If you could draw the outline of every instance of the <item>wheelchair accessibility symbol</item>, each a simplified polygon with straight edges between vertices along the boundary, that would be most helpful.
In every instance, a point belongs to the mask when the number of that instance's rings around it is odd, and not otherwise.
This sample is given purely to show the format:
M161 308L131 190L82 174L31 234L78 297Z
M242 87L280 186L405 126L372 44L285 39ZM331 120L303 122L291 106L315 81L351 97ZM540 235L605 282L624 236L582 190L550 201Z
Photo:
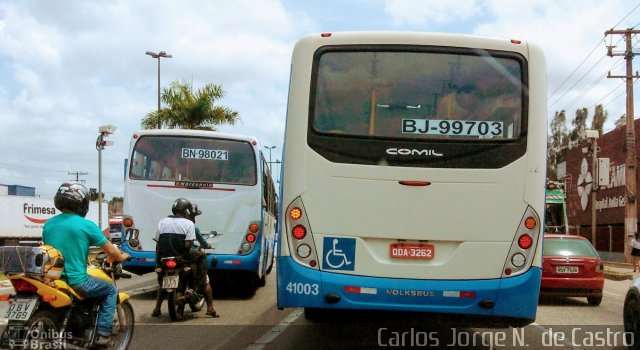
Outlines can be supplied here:
M355 265L355 239L351 238L346 238L324 237L324 250L325 252L323 268L325 269L340 270L354 271Z

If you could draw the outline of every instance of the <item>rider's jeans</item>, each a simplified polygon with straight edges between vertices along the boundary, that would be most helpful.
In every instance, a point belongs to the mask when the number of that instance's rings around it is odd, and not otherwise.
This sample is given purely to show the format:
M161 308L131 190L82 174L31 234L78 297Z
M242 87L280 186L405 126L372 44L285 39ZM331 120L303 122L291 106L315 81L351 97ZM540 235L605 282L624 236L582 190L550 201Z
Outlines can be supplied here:
M103 280L90 276L84 283L73 285L72 288L79 294L87 298L96 298L100 299L100 306L97 318L97 322L98 334L108 337L111 335L112 330L112 326L116 308L118 294L117 290L113 284Z

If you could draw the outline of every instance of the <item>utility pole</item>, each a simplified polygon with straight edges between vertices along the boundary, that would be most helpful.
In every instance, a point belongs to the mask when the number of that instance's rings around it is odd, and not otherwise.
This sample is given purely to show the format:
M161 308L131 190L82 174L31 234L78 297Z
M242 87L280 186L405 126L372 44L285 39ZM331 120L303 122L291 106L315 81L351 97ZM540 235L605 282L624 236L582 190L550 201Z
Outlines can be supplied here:
M88 174L87 172L81 172L77 171L75 172L68 172L68 175L75 175L76 179L75 178L75 182L85 183L86 182L85 180L81 180L80 181L79 176L89 175Z
M632 35L640 33L640 30L627 29L625 30L616 30L612 29L605 32L605 36L610 35L624 35L626 43L626 48L624 52L613 52L614 46L608 46L608 56L624 56L626 63L626 75L622 76L612 76L609 71L608 78L621 78L626 79L626 140L624 150L626 152L625 171L626 192L625 213L625 232L624 249L625 261L631 262L630 250L628 242L632 239L637 231L637 214L636 191L636 147L634 126L633 87L633 79L639 77L637 72L633 75L633 57L638 54L633 52L632 43Z

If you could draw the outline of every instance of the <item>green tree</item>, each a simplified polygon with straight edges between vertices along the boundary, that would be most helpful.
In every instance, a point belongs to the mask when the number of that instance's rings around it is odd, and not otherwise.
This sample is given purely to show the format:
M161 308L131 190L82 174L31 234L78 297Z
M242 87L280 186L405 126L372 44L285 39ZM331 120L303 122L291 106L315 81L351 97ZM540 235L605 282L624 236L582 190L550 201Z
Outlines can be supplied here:
M626 124L626 116L627 115L623 114L615 121L615 126L616 128L621 126L625 126Z
M599 131L599 135L603 135L603 127L608 117L608 112L604 109L602 104L598 104L595 108L595 112L594 116L592 120L591 127L592 130L597 130Z
M569 133L567 128L565 111L563 110L559 112L556 112L550 124L550 132L548 138L547 174L550 179L557 180L557 163L562 162L564 159L567 148L569 144Z
M240 118L237 112L223 106L215 105L215 102L224 96L224 92L220 85L212 84L207 84L194 93L191 84L185 81L179 82L174 80L168 88L162 89L161 98L167 107L163 108L159 111L155 111L148 114L142 121L142 127L147 129L165 126L171 129L193 129L216 130L215 126L223 124L227 124L234 125Z
M571 123L573 127L572 131L569 134L569 138L571 142L575 142L580 140L586 129L586 123L588 116L588 112L587 108L582 108L577 110L576 109L576 114L574 118Z

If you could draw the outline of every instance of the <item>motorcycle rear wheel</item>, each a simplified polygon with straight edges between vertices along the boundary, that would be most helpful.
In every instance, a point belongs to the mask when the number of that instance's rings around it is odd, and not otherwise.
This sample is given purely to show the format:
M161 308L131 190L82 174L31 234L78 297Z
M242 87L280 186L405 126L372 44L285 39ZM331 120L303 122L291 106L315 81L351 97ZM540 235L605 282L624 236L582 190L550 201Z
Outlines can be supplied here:
M8 323L2 336L3 347L6 340L10 349L24 349L37 348L41 349L50 348L62 348L64 339L51 339L51 334L58 334L60 329L55 325L59 323L59 318L56 314L49 310L37 310L26 323L12 321ZM11 329L15 329L18 333L10 333Z
M176 290L168 293L167 297L168 301L168 312L171 320L175 322L180 321L184 319L184 310L185 306L183 301L181 297L182 293L180 293Z
M192 311L193 312L197 312L201 311L205 304L206 304L205 297L199 294L199 298L197 303L189 303L190 308Z
M135 315L132 307L128 300L126 300L117 305L116 313L113 324L112 334L114 334L112 342L112 349L119 350L127 350L130 344L133 336L135 320Z

